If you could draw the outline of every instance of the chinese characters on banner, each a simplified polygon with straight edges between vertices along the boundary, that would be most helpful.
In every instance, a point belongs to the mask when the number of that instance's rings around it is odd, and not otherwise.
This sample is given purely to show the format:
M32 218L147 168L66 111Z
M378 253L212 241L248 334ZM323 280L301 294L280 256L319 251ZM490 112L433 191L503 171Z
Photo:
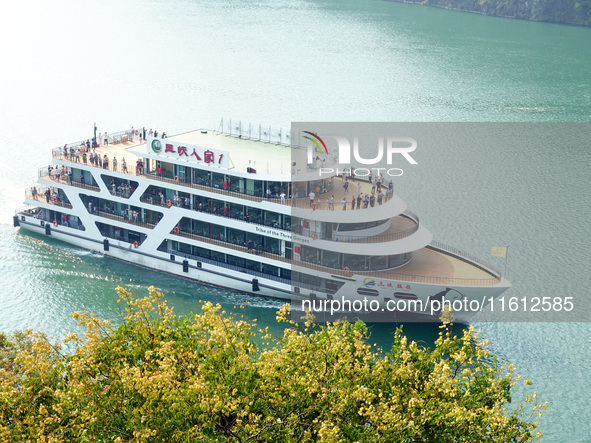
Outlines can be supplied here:
M183 159L212 166L217 166L223 168L228 169L229 165L229 153L226 151L222 151L199 146L175 142L168 139L161 139L147 138L148 152L173 158Z

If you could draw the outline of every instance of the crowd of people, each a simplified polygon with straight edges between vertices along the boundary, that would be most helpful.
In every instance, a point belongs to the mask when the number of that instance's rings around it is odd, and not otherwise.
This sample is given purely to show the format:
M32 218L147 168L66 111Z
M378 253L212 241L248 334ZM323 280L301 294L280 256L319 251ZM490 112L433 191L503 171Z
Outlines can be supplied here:
M343 210L352 209L350 210L363 209L382 204L390 199L393 195L393 183L391 179L387 185L381 176L374 179L370 177L371 189L371 193L362 193L361 184L357 182L355 194L350 197L344 195L340 202L335 202L335 198L334 194L325 200L326 206L322 206L322 199L319 194L319 189L309 192L310 207L314 209L320 209L335 210L335 204L340 204ZM349 193L350 182L345 175L343 187L345 194Z

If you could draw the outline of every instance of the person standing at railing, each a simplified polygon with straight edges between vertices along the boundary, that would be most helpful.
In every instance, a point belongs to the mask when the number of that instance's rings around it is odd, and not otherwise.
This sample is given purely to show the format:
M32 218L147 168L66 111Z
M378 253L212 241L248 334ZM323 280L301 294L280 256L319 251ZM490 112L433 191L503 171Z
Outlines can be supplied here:
M104 133L103 141L104 139L104 144L105 146L109 144L108 139L108 135L106 131Z
M113 171L116 171L117 169L117 163L118 163L116 158L114 155L113 159L113 163L112 161L113 167Z
M122 169L124 173L125 173L129 172L127 170L127 164L124 157L123 156L121 163Z
M313 190L309 193L310 205L311 207L314 203L315 197L316 199L316 195Z
M103 169L108 169L109 165L109 159L107 155L105 154L104 153L103 162Z

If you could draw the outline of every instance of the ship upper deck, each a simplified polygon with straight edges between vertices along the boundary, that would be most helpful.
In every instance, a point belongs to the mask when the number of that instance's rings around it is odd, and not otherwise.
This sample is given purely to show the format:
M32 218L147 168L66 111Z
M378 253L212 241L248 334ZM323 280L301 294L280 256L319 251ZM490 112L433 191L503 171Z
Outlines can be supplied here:
M282 199L278 192L267 195L264 189L259 195L237 192L224 188L218 184L195 183L190 175L179 181L172 175L160 174L147 168L137 169L136 164L139 158L143 160L142 151L147 152L146 144L137 137L123 137L118 140L90 149L102 157L107 156L109 160L108 170L151 179L193 189L206 191L259 203L263 202L276 203L304 210L294 215L327 221L335 216L327 211L350 211L355 208L356 214L346 215L360 221L382 219L397 215L406 210L406 204L395 195L388 187L389 183L387 179L383 181L380 198L380 190L364 179L345 180L343 176L333 178L332 188L319 190L314 188L314 201L306 191L303 196L301 190L291 189L291 194ZM161 140L184 140L202 143L209 141L215 144L213 148L231 146L240 154L241 150L234 147L242 143L251 144L268 149L268 153L284 151L278 157L282 158L290 149L284 146L243 139L210 132L203 134L199 130ZM82 158L76 159L64 154L62 147L53 151L54 159L66 162L83 164ZM263 180L265 179L257 174L247 174L246 178ZM87 162L85 166L101 169L100 165ZM174 161L174 158L162 157L161 161ZM290 174L284 174L282 179L290 180ZM356 198L354 207L352 203L353 197L361 196L361 200ZM126 163L126 171L123 170L122 162L124 158ZM224 169L215 168L215 172L224 173ZM246 153L241 157L247 165ZM289 181L283 182L289 188ZM184 163L187 167L193 165ZM117 164L113 164L116 158ZM274 160L269 162L275 164Z

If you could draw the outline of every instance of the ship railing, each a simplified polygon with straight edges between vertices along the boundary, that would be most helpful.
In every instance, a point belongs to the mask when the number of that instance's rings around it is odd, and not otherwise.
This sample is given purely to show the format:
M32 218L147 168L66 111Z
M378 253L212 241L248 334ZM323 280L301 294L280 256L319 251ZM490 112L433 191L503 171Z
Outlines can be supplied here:
M219 266L236 271L246 273L246 274L275 281L289 285L291 284L291 280L283 277L268 273L250 269L245 267L242 267L227 263L214 260L189 253L178 250L170 249L168 252L173 255L182 257L200 262L211 264L217 266Z
M419 229L419 217L411 211L407 210L400 216L412 220L415 224L411 227L394 233L381 235L369 236L343 234L338 232L333 232L335 239L327 237L325 233L321 231L316 231L306 228L294 226L292 232L299 235L308 236L324 240L343 242L370 243L380 243L394 241L410 236Z
M83 231L87 230L77 216L73 221L69 216L67 221L63 221L63 215L57 218L52 219L47 216L44 217L44 213L40 207L25 206L27 207L18 208L15 212L17 215L20 214L28 216L33 217L38 220L47 223L51 223L55 226L62 226Z
M501 278L501 272L497 268L485 261L471 254L454 247L447 245L435 240L431 241L431 245L438 249L440 249L456 256L460 258L476 264L484 270L495 275L497 278Z
M190 232L184 229L177 232L179 233L174 232L171 234L175 235L200 241L205 241L212 244L244 252L248 252L257 255L267 256L275 260L287 261L281 251L263 247L262 245L249 242L238 241L237 239L229 239L225 236L221 235L217 238L195 232Z
M51 187L33 187L25 190L25 198L28 199L35 200L56 206L72 209L72 206L68 199L63 195L55 195ZM49 195L45 194L49 190Z
M290 259L285 257L285 254L278 251L264 251L257 245L248 246L241 242L233 242L229 241L222 235L218 240L205 235L201 235L180 230L179 233L173 233L173 235L188 238L231 249L260 255L298 267L311 269L329 274L350 277L356 274L360 274L364 276L369 277L391 280L398 280L408 282L465 286L492 286L499 283L499 278L491 277L492 278L479 279L448 277L428 276L412 274L399 273L394 270L372 270L364 269L360 270L338 269L325 266L318 264Z
M356 274L366 277L377 278L387 280L396 280L408 282L447 285L466 286L492 286L498 284L500 280L494 277L481 279L450 277L429 276L396 272L395 270L361 270L335 269L312 263L292 260L292 265L302 268L308 268L334 275L338 275L349 278ZM291 271L298 271L295 267Z
M224 190L223 185L214 185L208 184L202 181L197 182L189 181L175 177L170 174L170 177L161 175L156 172L139 170L134 166L126 165L126 171L124 171L120 163L115 167L104 168L97 164L88 163L83 165L106 170L112 170L130 175L147 177L162 182L214 193L225 196L232 196L244 200L248 200L258 203L265 201L303 209L337 210L342 210L342 202L335 201L331 209L327 205L327 199L318 207L313 207L308 197L304 197L286 196L283 204L279 193L274 192L269 195L265 192L245 191L239 192L230 188ZM59 148L53 156L57 158L68 161L68 156L63 154ZM48 175L48 168L40 168L38 172L39 177L44 177ZM362 203L362 209L371 209L372 205ZM392 193L387 198L384 193L383 202L384 203L391 199ZM351 202L347 199L347 206L350 210ZM377 197L374 206L379 206ZM323 195L327 196L330 191L326 191ZM322 197L318 196L317 200Z
M89 145L87 143L92 143L92 136L90 138L71 143L66 144L63 146L57 147L52 150L52 156L57 156L68 155L70 148L76 149L83 148L87 150ZM134 136L133 132L130 129L117 132L108 133L108 142L113 144L124 143L128 141L132 141ZM94 147L98 147L102 145L104 141L104 134L98 132L95 146L90 145L90 148ZM67 148L68 152L65 152Z
M39 179L63 183L84 189L96 191L100 191L100 187L95 183L91 184L84 182L79 179L70 179L67 174L59 176L57 179L48 174L48 170L44 168L39 170Z
M230 219L243 221L243 222L263 227L269 227L287 232L291 232L291 224L287 223L283 224L275 223L264 224L257 221L261 219L250 219L242 215L238 216L234 215L231 210L226 214L219 208L217 212L207 207L200 210L194 207L192 208L182 204L174 203L174 199L171 200L171 206L166 203L162 203L159 196L155 196L153 197L140 197L141 202L164 208L168 208L174 206L194 212L204 213L225 219Z
M16 209L14 214L22 214L30 216L37 216L39 219L42 215L40 211L40 208L36 206L27 205Z
M128 211L126 214L124 210L122 215L116 214L109 210L106 210L106 208L101 208L103 209L93 207L91 214L107 219L113 220L126 223L145 228L152 229L156 226L156 222L147 221L143 218L142 214L137 211Z

